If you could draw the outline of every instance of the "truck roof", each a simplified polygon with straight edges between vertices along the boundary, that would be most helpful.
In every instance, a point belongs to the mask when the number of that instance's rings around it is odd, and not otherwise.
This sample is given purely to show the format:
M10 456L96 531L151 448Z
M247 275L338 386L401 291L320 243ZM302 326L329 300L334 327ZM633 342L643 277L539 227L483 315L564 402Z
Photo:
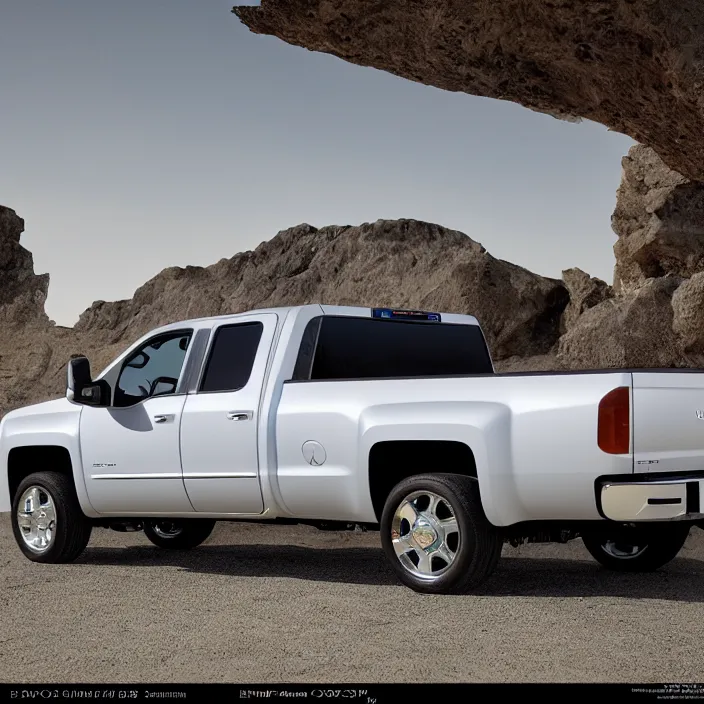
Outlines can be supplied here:
M154 328L149 334L174 330L193 324L235 319L245 316L269 313L286 314L292 311L297 311L309 308L319 308L322 315L353 315L366 317L371 316L373 308L369 307L345 306L334 306L323 304L308 304L304 305L275 307L249 310L236 313L213 316L209 316L178 321ZM439 313L443 321L472 325L480 325L474 316L436 311L431 311ZM398 307L396 310L406 310Z

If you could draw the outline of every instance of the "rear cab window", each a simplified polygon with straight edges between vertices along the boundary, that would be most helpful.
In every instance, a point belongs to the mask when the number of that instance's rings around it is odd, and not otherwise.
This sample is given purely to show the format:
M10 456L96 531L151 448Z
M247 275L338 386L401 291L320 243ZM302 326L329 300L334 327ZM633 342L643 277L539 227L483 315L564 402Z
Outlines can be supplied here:
M338 380L492 374L493 368L484 337L478 325L408 320L392 320L338 316L321 316L310 321L304 335L293 378L295 380Z

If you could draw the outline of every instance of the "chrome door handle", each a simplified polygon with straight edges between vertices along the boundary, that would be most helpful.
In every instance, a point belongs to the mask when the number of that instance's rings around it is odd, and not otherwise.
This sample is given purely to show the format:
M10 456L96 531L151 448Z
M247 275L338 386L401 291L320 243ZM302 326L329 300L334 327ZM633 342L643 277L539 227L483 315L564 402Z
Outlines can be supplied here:
M168 414L164 415L158 415L154 416L154 419L155 423L165 423L170 421L174 419L174 415L172 414Z
M250 420L252 417L252 411L231 411L226 414L229 420L239 421Z

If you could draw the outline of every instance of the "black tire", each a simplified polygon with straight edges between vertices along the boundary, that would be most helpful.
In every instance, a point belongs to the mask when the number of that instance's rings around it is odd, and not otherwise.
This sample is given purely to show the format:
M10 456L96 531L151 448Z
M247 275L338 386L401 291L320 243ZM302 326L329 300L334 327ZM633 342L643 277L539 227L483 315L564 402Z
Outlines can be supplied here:
M155 545L161 548L175 550L186 550L194 548L202 544L211 534L215 525L215 521L210 519L155 519L144 522L144 532L147 538Z
M450 474L423 474L409 477L396 485L387 498L380 522L381 541L384 551L400 581L417 592L435 594L456 594L467 593L485 581L493 572L501 555L503 538L499 530L489 522L482 508L477 480L466 476ZM445 540L454 556L451 562L434 558L438 542L430 545L433 550L420 549L414 539L419 535L421 540L428 540L441 533L436 530L439 524L430 522L431 532L424 536L418 529L423 527L416 521L414 531L409 521L395 519L396 511L417 492L431 492L441 499L445 510L449 507L454 515L457 526L457 537L454 549L450 544L451 534ZM411 536L410 549L401 556L397 555L392 534L395 529L397 536ZM429 555L432 574L425 576L418 575L422 551ZM423 509L422 498L418 497L413 502L417 509L427 515L427 510Z
M90 539L92 528L92 524L82 511L76 493L72 477L58 472L47 471L31 474L21 481L13 498L11 519L14 536L20 549L27 558L36 562L53 564L73 562L84 551ZM54 527L49 531L51 536L47 547L31 549L23 536L27 531L20 527L18 517L21 499L26 492L35 487L39 491L40 503L38 511L34 511L31 520L47 526L46 518L42 521L42 511L45 515L52 515L47 511L48 505L53 505L54 521L49 520L48 525Z
M651 572L663 566L675 558L682 548L690 532L690 523L661 524L661 523L622 528L608 534L602 530L582 536L582 540L586 548L595 560L608 569L624 572Z

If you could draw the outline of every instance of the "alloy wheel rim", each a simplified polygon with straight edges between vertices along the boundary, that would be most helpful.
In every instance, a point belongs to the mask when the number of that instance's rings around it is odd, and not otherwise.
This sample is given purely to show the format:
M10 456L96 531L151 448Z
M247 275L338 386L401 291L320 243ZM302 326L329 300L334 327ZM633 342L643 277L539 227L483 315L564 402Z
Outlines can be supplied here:
M183 528L177 521L160 521L152 523L152 527L155 533L160 537L166 539L175 538L183 532Z
M17 522L20 534L25 545L33 552L40 554L46 552L52 545L55 539L57 518L55 503L52 496L44 487L33 485L24 491L19 502L17 512Z
M455 513L449 501L438 494L430 491L417 491L410 494L400 503L393 516L391 530L392 546L399 561L406 571L418 578L428 581L434 581L447 572L454 562L459 551L461 537Z
M603 551L611 557L624 560L636 558L642 554L647 549L647 545L636 545L617 541L607 540L601 546Z

